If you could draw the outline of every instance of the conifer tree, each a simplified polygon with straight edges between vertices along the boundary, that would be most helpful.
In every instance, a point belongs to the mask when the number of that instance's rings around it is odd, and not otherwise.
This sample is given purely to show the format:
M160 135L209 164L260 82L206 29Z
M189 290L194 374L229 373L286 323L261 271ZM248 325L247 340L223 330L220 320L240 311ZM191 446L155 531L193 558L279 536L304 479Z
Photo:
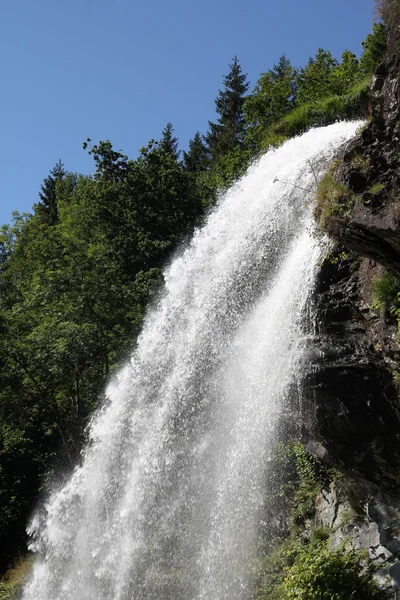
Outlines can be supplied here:
M261 75L252 93L247 99L244 105L244 111L247 123L249 125L248 136L248 143L252 146L258 144L265 128L278 120L294 108L297 88L296 77L296 72L289 60L283 53L277 64L271 69Z
M59 159L54 168L50 171L50 175L44 179L39 195L41 202L36 205L35 209L40 212L44 213L49 220L51 225L55 225L58 220L58 214L56 194L57 183L62 180L63 180L66 174L63 163Z
M162 137L159 143L159 148L163 153L168 154L172 156L177 160L179 156L178 145L178 139L173 135L174 129L171 122L168 122L166 126L162 132Z
M243 107L249 86L247 79L247 75L243 73L237 57L235 56L231 65L229 74L224 77L224 90L219 92L219 94L215 101L216 111L219 115L217 123L209 122L209 131L206 140L210 150L211 156L213 162L217 161L227 153L243 143L246 126L243 110Z
M193 139L189 141L189 145L188 152L183 151L183 159L184 169L188 172L206 171L208 169L210 161L208 148L204 142L200 132L197 131Z

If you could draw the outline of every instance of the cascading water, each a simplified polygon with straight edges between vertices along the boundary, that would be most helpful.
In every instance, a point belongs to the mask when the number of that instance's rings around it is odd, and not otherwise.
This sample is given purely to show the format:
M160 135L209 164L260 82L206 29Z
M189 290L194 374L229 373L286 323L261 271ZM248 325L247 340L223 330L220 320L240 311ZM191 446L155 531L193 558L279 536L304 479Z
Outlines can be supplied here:
M319 250L309 231L312 222L310 202L317 172L333 155L338 146L354 134L358 123L342 123L311 131L262 157L222 199L187 248L180 252L165 273L165 291L148 315L131 362L114 379L107 391L108 400L91 424L89 445L67 485L53 492L44 507L35 515L29 530L33 549L40 554L23 595L23 600L247 600L251 595L250 569L262 514L266 462L274 437L274 430L292 382L299 376L299 358L304 345L301 321L312 286Z

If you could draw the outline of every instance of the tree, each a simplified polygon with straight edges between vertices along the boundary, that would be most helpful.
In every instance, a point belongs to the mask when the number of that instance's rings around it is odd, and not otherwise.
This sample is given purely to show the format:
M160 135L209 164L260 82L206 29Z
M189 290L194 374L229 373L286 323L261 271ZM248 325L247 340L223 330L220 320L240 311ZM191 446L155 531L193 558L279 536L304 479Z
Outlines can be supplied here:
M267 127L275 122L294 108L297 90L296 73L289 60L282 54L277 65L261 75L252 93L246 100L244 106L244 110L246 121L249 126L249 135L252 140L255 140L256 146L263 131Z
M360 74L360 65L354 53L348 50L345 50L342 55L342 59L341 63L331 69L330 74L330 87L332 94L341 95L345 94L357 80Z
M58 220L58 212L56 196L57 184L64 179L66 172L63 164L60 159L59 159L54 168L50 171L50 175L44 179L39 195L41 201L35 206L35 210L42 213L51 225L55 225Z
M244 140L246 125L243 108L249 86L247 79L247 75L242 73L242 69L236 56L235 56L231 65L229 74L224 77L224 90L219 92L219 94L215 101L216 108L216 112L220 115L216 123L209 122L209 132L206 137L206 141L209 147L213 163L217 161L223 156L232 150L238 145L242 145Z
M388 27L382 23L374 23L372 33L367 35L366 39L362 43L363 53L360 59L360 69L364 75L372 75L375 71L379 63L383 61L386 53L388 40Z
M150 141L147 147L141 149L139 157L133 164L127 182L127 191L132 197L132 208L134 212L134 229L137 233L137 240L136 257L141 259L141 268L146 269L156 267L169 253L174 248L181 237L190 231L202 209L200 200L193 188L191 179L178 160L175 148L175 141L167 146L165 142L165 133L159 143Z
M194 173L200 171L204 171L208 170L210 161L209 152L207 147L203 140L201 134L197 131L193 139L189 141L189 145L188 152L183 151L183 162L184 168L187 172Z
M91 139L88 137L82 146L85 151L89 147L88 155L93 155L96 165L96 172L94 177L97 179L105 178L109 180L121 180L125 177L128 167L128 161L127 156L120 151L115 151L112 146L111 142L109 140L101 141L97 144L91 145Z
M331 71L339 64L329 51L319 48L315 58L310 58L306 66L298 72L298 90L296 102L298 106L307 103L314 103L334 93L332 89Z
M179 156L178 145L178 140L173 134L174 129L172 125L169 121L166 126L162 132L162 137L159 143L159 147L162 152L168 155L170 155L177 160Z

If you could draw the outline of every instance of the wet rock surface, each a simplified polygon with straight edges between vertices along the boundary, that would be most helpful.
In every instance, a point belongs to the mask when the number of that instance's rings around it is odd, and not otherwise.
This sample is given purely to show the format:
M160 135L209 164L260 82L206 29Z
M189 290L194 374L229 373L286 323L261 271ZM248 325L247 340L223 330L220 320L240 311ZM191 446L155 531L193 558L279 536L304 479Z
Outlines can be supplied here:
M363 504L358 506L358 512L344 497L339 485L332 483L329 490L322 491L316 499L316 513L312 526L326 528L330 531L330 544L335 548L340 547L341 544L350 542L356 550L367 550L370 561L376 566L376 578L384 587L390 583L398 588L400 584L399 540L399 514L398 510L379 501L371 504L369 498L365 495Z
M395 587L400 587L400 408L399 393L393 374L400 366L400 353L396 320L388 314L381 314L371 309L373 279L382 275L382 267L374 261L337 249L323 263L318 274L314 297L314 334L310 339L301 398L303 440L308 450L343 473L351 489L338 494L334 485L317 498L315 525L330 528L333 532L330 537L332 545L337 546L344 540L349 540L355 548L367 550L371 560L379 568L377 577L384 587L389 581ZM355 503L359 514L351 514Z
M400 358L394 324L370 310L365 301L365 282L360 279L361 262L353 257L339 260L335 265L327 259L320 269L315 296L315 333L312 343L304 382L303 407L304 436L310 443L314 452L340 470L352 476L364 479L386 493L400 497L400 424L398 395L389 365L396 364ZM388 357L384 355L388 347Z
M341 214L332 213L324 224L324 229L336 243L336 249L321 266L314 295L315 331L305 366L305 374L301 405L304 441L310 451L342 472L358 491L365 508L365 518L343 524L343 514L347 509L345 500L339 500L333 490L322 495L317 504L317 520L334 530L335 544L345 535L349 535L356 547L368 549L371 559L383 564L381 574L383 578L391 577L396 588L400 586L400 441L400 397L395 375L400 369L400 354L397 321L388 314L379 314L371 309L373 280L388 270L400 279L400 26L392 30L387 59L378 69L372 83L371 123L342 150L336 172L336 182L348 189L351 202Z

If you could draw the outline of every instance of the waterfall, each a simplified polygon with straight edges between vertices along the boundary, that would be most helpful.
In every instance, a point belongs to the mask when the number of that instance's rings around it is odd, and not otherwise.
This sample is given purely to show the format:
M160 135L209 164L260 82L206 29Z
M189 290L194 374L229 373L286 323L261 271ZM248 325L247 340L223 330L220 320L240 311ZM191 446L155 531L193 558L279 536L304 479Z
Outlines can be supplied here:
M265 473L278 422L287 404L289 391L300 376L300 362L305 336L302 321L312 289L320 248L312 232L312 202L317 179L339 146L353 135L359 123L340 123L311 131L264 155L219 201L202 228L196 231L190 244L180 250L164 273L165 287L156 304L148 312L138 343L130 361L108 385L106 402L91 421L89 441L80 462L67 483L52 490L46 503L37 511L30 525L31 548L39 554L22 600L248 600L251 596L250 572L265 498Z

